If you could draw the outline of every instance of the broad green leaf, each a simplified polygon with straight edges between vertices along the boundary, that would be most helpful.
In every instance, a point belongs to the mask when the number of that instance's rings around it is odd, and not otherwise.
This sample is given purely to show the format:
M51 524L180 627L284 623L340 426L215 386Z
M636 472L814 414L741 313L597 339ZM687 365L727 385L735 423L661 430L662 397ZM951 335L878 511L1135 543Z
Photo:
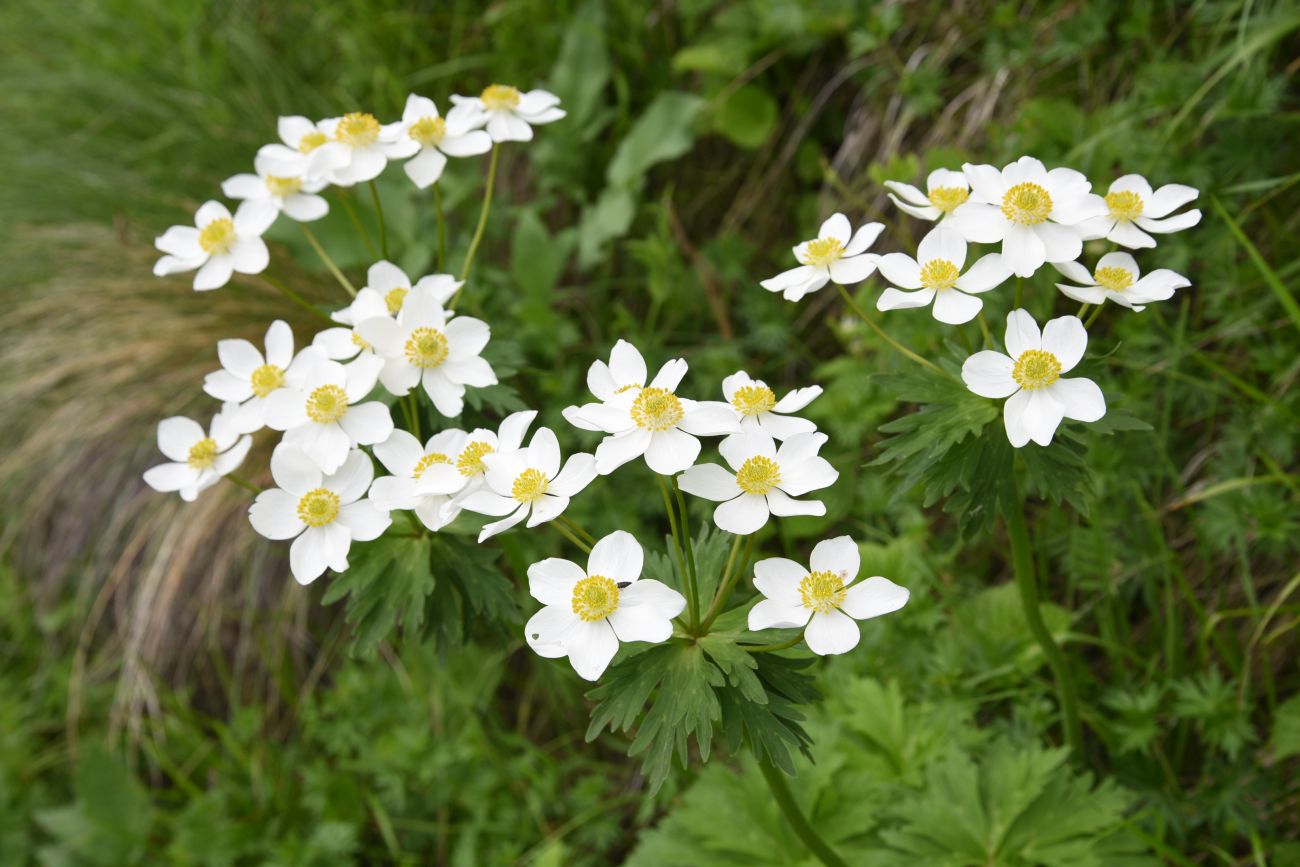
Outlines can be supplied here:
M755 149L765 142L775 128L779 113L777 102L766 89L754 84L749 84L735 90L717 107L711 119L711 127L742 148Z
M683 156L695 141L695 121L705 101L697 96L683 92L669 91L658 95L640 116L617 148L606 173L608 183L615 187L631 187L654 165Z

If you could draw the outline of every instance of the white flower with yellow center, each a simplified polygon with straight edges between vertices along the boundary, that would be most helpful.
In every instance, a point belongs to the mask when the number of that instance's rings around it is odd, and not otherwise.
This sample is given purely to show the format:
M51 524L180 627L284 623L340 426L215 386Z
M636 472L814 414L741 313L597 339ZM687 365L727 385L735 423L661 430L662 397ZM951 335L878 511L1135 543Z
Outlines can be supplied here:
M727 402L739 422L742 431L760 431L777 440L784 440L797 434L814 432L817 426L811 421L790 415L803 409L822 393L820 385L794 389L778 400L774 392L764 381L752 379L746 371L739 371L723 379L722 389Z
M267 330L265 338L265 356L251 342L241 339L226 339L218 342L217 350L221 368L206 375L203 389L212 397L231 404L231 419L236 429L242 433L253 433L264 428L264 402L270 394L284 387L290 381L300 381L306 370L320 358L320 352L304 350L296 359L293 353L293 334L287 323L277 319Z
M1194 209L1177 214L1172 212L1199 197L1197 188L1179 184L1167 184L1153 191L1148 181L1140 175L1131 174L1115 179L1104 198L1107 209L1105 214L1086 221L1080 226L1085 240L1103 238L1132 249L1155 247L1157 242L1148 233L1166 234L1179 231L1197 225L1201 218L1201 210Z
M760 282L765 289L774 292L781 292L787 301L796 301L832 281L842 285L854 285L863 281L875 271L877 256L866 253L884 228L882 223L868 223L853 233L847 216L836 212L821 225L817 238L800 244L792 249L800 266Z
M394 429L389 407L378 401L360 402L373 389L381 362L377 358L361 359L346 368L337 362L318 357L304 372L300 383L290 382L267 397L263 410L266 426L284 432L283 442L301 448L326 474L336 471L347 457L350 449L360 445L374 445L387 439Z
M402 269L387 261L381 261L370 266L367 273L367 285L360 289L350 305L332 313L330 318L349 327L327 329L317 334L313 341L314 345L319 346L332 360L345 361L364 355L374 355L374 347L355 329L359 323L372 318L384 318L395 319L412 293L429 295L439 306L444 305L463 284L448 274L426 275L413 283Z
M738 419L727 405L716 401L696 401L677 397L675 390L689 367L682 358L665 363L648 386L644 385L647 368L639 352L629 343L620 339L612 350L610 365L598 360L589 369L587 381L596 383L593 392L602 402L566 407L564 417L579 428L609 433L601 442L595 453L597 472L604 476L631 460L643 456L651 470L662 475L674 475L692 465L700 452L699 436L711 436L737 432L740 428ZM629 381L612 389L606 378L616 368Z
M1082 358L1087 344L1087 332L1076 316L1064 316L1049 321L1041 332L1032 316L1022 308L1009 313L1005 341L1007 354L990 350L981 351L967 358L962 369L962 379L973 393L990 398L1008 398L1004 408L1004 422L1009 441L1017 449L1032 441L1048 447L1062 418L1094 423L1106 413L1104 396L1096 384L1085 378L1061 378L1062 374L1074 368Z
M946 324L963 324L975 318L983 307L983 300L973 295L988 291L1005 281L1012 274L999 253L987 254L975 262L967 272L962 273L967 253L967 242L957 233L941 225L927 234L919 243L916 258L900 253L892 253L879 257L878 272L898 288L886 288L877 302L877 309L883 311L926 306L933 302L932 313L935 319Z
M819 655L843 654L856 647L860 639L860 629L855 621L870 619L899 610L909 601L910 592L884 577L875 576L854 584L860 568L859 548L849 536L842 536L817 543L812 552L809 569L787 558L768 558L754 564L754 585L764 597L751 609L748 616L749 629L756 632L764 629L805 627L804 639L809 649Z
M571 456L561 470L561 455L555 434L544 426L535 432L527 448L501 449L483 455L480 459L486 469L485 486L459 495L453 502L461 508L484 515L505 518L485 525L478 538L479 543L528 519L526 526L531 528L555 518L567 508L571 499L596 477L595 460L591 454L579 453Z
M298 583L308 585L328 569L341 573L349 568L348 557L352 541L368 541L378 538L392 524L388 512L364 497L375 473L369 456L359 450L350 451L334 473L325 475L302 449L282 442L273 452L270 464L276 487L259 493L249 511L250 523L259 534L273 540L294 540L290 550L290 570Z
M479 355L491 337L489 326L481 320L462 316L448 317L433 292L411 292L395 320L385 317L368 319L357 323L355 331L384 359L379 381L394 395L405 396L413 387L422 386L439 412L448 418L461 414L466 387L486 387L498 383L490 364Z
M558 107L560 100L555 94L539 89L523 92L511 86L492 83L477 97L453 95L451 99L453 106L446 118L448 124L459 130L485 128L493 142L512 141L530 141L533 137L532 126L547 124L562 119L567 113Z
M537 415L535 410L517 411L503 419L496 432L485 428L477 428L468 433L453 456L453 464L456 470L466 481L457 498L462 498L487 486L487 466L482 459L497 452L512 453L520 449L528 428ZM452 504L459 511L459 504Z
M157 438L159 450L172 461L152 467L144 473L144 480L154 491L165 492L178 491L184 501L193 501L199 493L215 484L241 464L251 446L251 437L241 435L232 422L231 407L225 407L213 419L206 434L200 424L186 417L174 417L162 420L158 425Z
M885 181L884 185L890 190L889 197L900 209L911 215L927 221L943 220L968 200L970 192L969 183L962 172L945 169L936 169L927 176L927 191L923 192L910 184L894 181Z
M222 193L232 199L264 203L294 220L302 222L318 220L328 214L328 203L318 193L327 186L325 179L309 179L304 173L304 167L283 167L274 158L259 154L254 161L255 174L239 174L227 179L222 185Z
M492 137L461 119L460 125L450 125L450 119L441 117L433 100L412 94L407 99L401 123L401 131L394 149L394 156L413 156L403 167L409 178L421 189L429 187L439 179L447 163L447 157L467 157L487 153L492 148Z
M348 152L348 161L331 172L329 180L338 186L350 186L372 180L382 173L389 159L401 156L403 147L399 142L401 122L382 125L373 114L362 112L351 112L342 116L321 121L319 128L332 142L342 145Z
M838 472L817 453L828 437L820 433L803 433L789 437L778 448L771 437L760 431L746 431L722 440L718 449L733 471L729 472L718 464L699 464L685 471L679 478L681 490L721 504L714 511L714 521L720 529L738 535L750 534L763 527L771 516L825 515L825 505L821 501L793 499L811 491L828 487L838 479Z
M153 271L156 277L197 270L192 287L199 291L213 290L225 285L234 273L255 274L262 272L269 263L269 251L261 236L275 219L277 211L266 203L246 202L239 206L233 216L225 206L215 201L207 201L196 212L194 227L173 226L155 240L155 247L165 254L155 264Z
M595 682L607 668L622 642L664 642L672 636L672 622L684 609L687 601L679 592L654 579L640 579L644 557L641 545L626 531L615 531L596 542L589 555L586 570L571 561L553 557L533 564L528 571L530 594L545 606L530 618L524 629L527 644L541 656L551 658L567 657L578 676Z
M370 488L370 499L383 510L413 510L423 525L433 531L439 530L455 519L461 508L452 505L453 496L463 490L471 478L456 465L469 437L463 430L451 429L434 434L423 447L411 433L396 429L388 440L373 447L374 454L392 475L378 477Z
M314 122L304 116L286 116L278 118L277 129L282 143L268 144L259 149L257 156L264 160L270 174L284 176L296 176L312 182L328 182L334 171L347 165L351 157L349 149L326 132L323 122Z
M1069 298L1088 304L1101 304L1108 300L1136 311L1142 311L1147 303L1171 299L1176 289L1190 287L1190 280L1169 269L1158 269L1144 276L1140 274L1139 268L1133 256L1124 252L1113 252L1102 256L1092 274L1079 262L1058 263L1054 266L1059 272L1079 285L1056 283L1057 288Z
M990 165L964 164L963 169L973 191L970 200L959 208L943 223L970 241L980 243L1001 242L1003 262L1017 275L1027 278L1046 262L1053 263L1077 259L1082 250L1082 222L1106 213L1106 206L1101 197L1091 193L1091 184L1081 173L1067 168L1046 169L1039 160L1026 156L1000 170Z

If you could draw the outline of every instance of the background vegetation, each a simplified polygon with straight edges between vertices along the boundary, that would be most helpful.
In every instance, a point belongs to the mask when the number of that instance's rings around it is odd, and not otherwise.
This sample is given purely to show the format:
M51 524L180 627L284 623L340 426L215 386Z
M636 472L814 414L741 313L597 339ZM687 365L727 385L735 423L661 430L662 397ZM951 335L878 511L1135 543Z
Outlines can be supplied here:
M209 410L198 388L220 336L259 336L269 318L288 317L301 341L312 326L256 279L196 298L183 281L151 278L152 238L248 166L280 113L325 116L360 107L394 118L410 90L438 100L497 81L544 85L562 95L570 117L503 157L503 186L470 297L493 326L498 365L519 370L480 416L525 402L557 428L591 358L622 335L657 359L686 356L697 392L740 366L783 386L821 382L827 393L811 407L842 476L825 519L785 520L760 543L765 554L805 552L815 537L848 531L864 542L864 568L912 588L904 613L868 627L855 654L819 665L812 754L794 785L817 825L853 863L955 865L1300 864L1300 675L1296 668L1300 328L1296 62L1300 8L1286 0L1027 2L711 0L543 2L12 0L0 8L0 225L3 566L0 570L0 865L251 864L791 865L810 861L779 819L754 767L716 752L651 795L621 733L584 741L590 703L568 669L525 652L518 632L486 629L471 609L430 636L413 622L348 624L342 604L321 605L332 578L302 590L289 579L282 548L257 541L246 524L247 495L228 485L188 507L143 488L158 417ZM960 537L957 519L877 466L884 423L907 411L877 375L905 367L827 291L794 306L756 287L831 209L890 223L885 249L904 247L918 230L888 205L879 182L971 160L1001 163L1025 153L1083 170L1100 186L1126 171L1201 188L1202 226L1160 242L1160 263L1190 276L1192 288L1140 315L1105 315L1093 336L1097 378L1115 404L1151 427L1087 439L1103 483L1075 504L1037 504L1029 518L1051 623L1081 679L1088 750L1080 768L1058 749L1050 675L1020 616L1001 526ZM664 532L651 480L630 470L578 499L574 515L603 532L615 501L644 541ZM431 262L432 211L395 170L381 186L403 265L418 273ZM520 622L533 607L521 587L526 563L556 549L557 536L515 533L499 570L511 587L490 603ZM336 290L294 232L277 226L275 256L306 296L333 303ZM475 165L453 166L445 183L453 249L465 248L482 180ZM947 352L927 315L888 316L890 332L928 354ZM320 228L345 264L359 272L367 257L343 219ZM1030 299L1040 318L1058 301L1045 289Z

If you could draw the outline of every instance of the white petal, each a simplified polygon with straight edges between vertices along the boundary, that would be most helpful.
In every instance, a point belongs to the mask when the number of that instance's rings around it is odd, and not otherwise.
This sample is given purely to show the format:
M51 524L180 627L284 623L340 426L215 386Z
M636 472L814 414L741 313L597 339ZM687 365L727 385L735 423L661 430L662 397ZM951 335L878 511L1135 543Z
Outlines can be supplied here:
M860 631L855 621L841 611L835 610L825 613L818 612L813 614L804 632L804 640L811 651L819 655L832 655L845 653L856 647L860 639Z
M791 496L800 496L814 490L818 490L831 486L838 480L839 474L829 462L819 456L796 462L781 460L782 475L780 489ZM793 437L786 443L796 441L799 437Z
M1042 340L1041 333L1031 314L1022 308L1011 311L1008 315L1007 325L1004 342L1008 355L1013 359L1017 358L1026 350L1042 348Z
M939 292L936 297L932 312L935 319L940 322L947 324L958 325L973 321L984 305L981 299L964 293L956 289L946 289Z
M233 264L229 255L222 255L211 258L198 269L192 284L195 291L207 291L219 288L228 283L234 271Z
M944 219L944 225L962 235L967 241L979 243L994 243L1002 240L1012 225L1002 214L998 207L971 200L960 206Z
M772 410L779 413L792 413L801 410L807 406L815 399L822 394L823 389L819 386L810 386L793 390L780 399Z
M568 560L552 557L532 564L528 569L529 590L531 595L546 606L562 606L567 607L571 605L574 586L587 576L580 566Z
M576 673L585 680L596 681L605 671L618 649L618 641L612 628L606 621L584 622L580 620L568 630L566 641L569 660Z
M847 584L856 579L860 566L860 552L858 546L851 537L846 535L820 541L813 549L810 559L810 572L824 571L836 574Z
M876 269L877 258L873 255L858 255L839 259L831 263L829 267L829 273L831 280L838 284L845 285L854 285L867 279Z
M322 527L308 527L293 543L290 550L291 571L298 583L305 585L311 583L329 568L337 568L340 564L346 570L346 556L351 544L351 538L347 529L336 522Z
M618 387L629 385L644 386L648 375L647 366L640 352L628 341L619 339L611 350L609 370Z
M698 436L718 436L738 432L740 428L734 408L725 403L714 401L697 401L685 412L678 426L683 431Z
M352 445L373 445L384 441L394 432L394 425L389 407L377 401L353 405L338 423Z
M566 598L565 602L548 605L537 612L531 617L525 626L524 632L526 640L532 650L547 659L567 656L567 643L569 635L574 626L582 621L571 611L571 601Z
M869 249L885 228L883 223L873 222L861 226L855 233L843 250L843 257L856 257Z
M891 287L887 287L878 299L876 305L878 310L885 312L898 309L908 309L924 307L931 303L935 297L935 290L929 289L907 292Z
M672 635L672 619L678 616L685 608L686 600L681 594L656 580L647 579L636 582L620 591L618 608L606 618L620 641L641 641L658 643L668 640Z
M155 466L147 470L143 475L143 479L148 486L157 492L175 492L191 487L198 481L200 471L183 462L173 462Z
M1048 222L1035 227L1034 231L1043 244L1045 260L1049 262L1058 262L1074 260L1082 253L1082 241L1081 234L1077 229Z
M410 478L417 464L424 455L424 449L414 435L404 430L394 430L388 439L375 445L373 450L374 454L388 471L395 475Z
M659 475L672 476L692 466L700 453L701 447L698 438L676 428L654 432L651 436L645 454L646 462L650 469Z
M671 392L675 391L688 369L688 363L683 359L678 358L666 362L660 369L651 382L649 387L663 389Z
M1148 232L1163 233L1170 233L1189 228L1198 224L1202 215L1200 209L1194 209L1177 215L1163 219L1153 219L1140 217L1135 221L1137 225Z
M714 511L714 521L719 528L737 535L747 535L756 531L766 524L770 514L766 499L761 495L745 493L727 502L721 503Z
M960 269L964 264L967 253L967 244L960 234L945 225L940 225L925 235L918 246L916 260L922 264L935 260L946 260Z
M157 437L159 450L168 458L183 463L188 460L190 448L206 437L206 433L198 423L188 418L178 416L165 419L158 424Z
M1199 192L1196 188L1179 184L1169 184L1161 187L1153 193L1145 202L1143 216L1149 218L1159 218L1164 217L1183 205L1199 197Z
M809 574L809 570L793 560L778 557L757 561L754 565L754 586L766 597L784 601L798 600L798 585Z
M612 532L596 542L589 555L586 574L603 576L612 579L617 583L638 581L643 567L644 555L642 547L630 533L621 530Z
M1042 334L1042 348L1056 356L1061 364L1061 371L1066 372L1076 366L1086 350L1087 342L1087 333L1081 321L1076 316L1063 316L1049 321L1044 327Z
M962 369L962 379L971 391L980 396L990 398L1004 398L1014 393L1020 387L1011 376L1014 364L1011 358L999 352L987 350L976 353L966 359Z
M1062 406L1064 418L1085 422L1095 422L1104 416L1106 408L1104 397L1099 387L1087 378L1065 378L1058 380L1046 389Z
M1135 224L1128 221L1116 222L1114 227L1106 237L1110 240L1127 248L1136 249L1151 248L1156 246L1155 240Z
M760 600L748 613L747 624L750 631L756 632L772 628L792 628L805 626L813 612L796 599L792 600L767 598Z
M501 520L485 525L477 538L480 544L490 538L515 526L528 516L530 510L528 505L521 505Z
M679 485L684 492L716 502L729 500L739 496L742 492L737 484L735 475L716 464L709 463L696 465L686 470L678 479Z
M1016 448L1023 447L1031 439L1043 446L1049 445L1056 429L1063 417L1063 408L1060 403L1050 396L1045 389L1035 390L1021 390L1009 398L1004 407L1004 422L1009 441Z
M337 521L348 530L352 539L358 541L370 541L379 537L390 527L392 522L388 511L381 508L367 498L342 506Z
M902 200L907 203L918 206L925 206L929 204L928 196L915 186L902 182L886 180L884 186Z
M255 531L268 539L283 540L294 538L307 527L297 515L298 498L287 492L279 489L269 489L259 493L249 510L249 520Z
M594 456L586 453L578 453L571 456L566 462L562 470L550 481L549 492L560 496L573 497L591 483L597 475Z
M792 498L780 489L774 489L766 494L766 503L771 514L779 517L798 516L821 516L826 514L826 507L822 501L814 500L798 500Z
M824 221L820 227L818 233L818 239L833 238L839 240L842 245L847 245L851 239L852 228L848 219L843 213L835 213Z
M358 449L352 449L337 471L325 477L320 484L336 493L342 503L347 504L359 500L370 486L374 476L374 468L370 457L364 452Z
M857 620L869 619L896 611L905 606L911 596L908 590L883 577L875 576L849 587L842 610L851 617Z
M983 293L1005 282L1011 275L1011 270L1006 265L999 253L990 253L977 260L966 273L960 276L955 285L957 289L969 293Z
M650 431L638 427L624 432L605 437L598 446L595 453L596 469L600 475L607 475L626 463L644 454L651 444L652 436Z
M1000 203L1006 188L1000 171L992 165L967 163L962 166L963 173L974 195L988 204L995 204Z
M427 188L439 179L447 163L447 157L436 148L424 148L403 166L405 173L421 190Z
M1023 277L1030 277L1046 260L1046 248L1038 233L1028 227L1012 224L1006 231L1001 252L1005 263L1016 274Z
M914 290L922 287L920 266L916 260L911 257L901 253L891 253L880 257L877 263L878 270L890 283L901 288Z
M249 379L254 371L263 364L263 356L249 341L241 339L228 339L219 341L217 345L218 357L224 369L241 379Z

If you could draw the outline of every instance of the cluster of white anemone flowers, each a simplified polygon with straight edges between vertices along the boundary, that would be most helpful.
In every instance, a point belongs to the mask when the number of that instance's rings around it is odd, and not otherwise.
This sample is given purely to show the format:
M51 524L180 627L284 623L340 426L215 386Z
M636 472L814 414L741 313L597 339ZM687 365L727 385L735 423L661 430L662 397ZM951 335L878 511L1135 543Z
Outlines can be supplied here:
M1198 224L1202 215L1198 209L1180 210L1200 195L1195 188L1173 183L1156 188L1135 173L1117 178L1102 197L1083 174L1066 167L1049 169L1034 157L1025 156L1003 167L966 163L959 171L939 168L928 175L925 190L900 181L885 181L889 198L907 215L936 224L920 241L914 254L868 252L882 225L869 222L850 238L850 221L840 213L824 221L817 237L793 250L801 266L760 282L763 287L794 301L832 281L846 286L860 283L876 272L890 284L876 299L880 312L928 306L937 322L959 326L979 319L985 335L991 334L983 319L984 295L1016 277L1022 281L1049 264L1070 282L1054 283L1063 296L1082 304L1079 313L1108 301L1134 312L1172 297L1176 290L1191 285L1185 277L1163 267L1143 275L1131 250L1157 246L1152 234L1172 233ZM1060 378L1082 360L1088 333L1079 315L1054 318L1041 331L1030 313L1014 304L1006 324L1005 353L986 348L967 358L961 376L970 391L989 398L1005 398L1004 419L1008 439L1017 449L1031 441L1047 447L1063 419L1092 422L1105 415L1105 399L1096 384L1085 378ZM1081 262L1086 242L1104 240L1125 248L1102 254L1091 269ZM967 267L968 244L998 244Z
M203 391L223 404L207 430L189 418L167 418L158 427L158 445L169 461L144 473L149 486L191 500L224 477L258 491L249 511L250 525L265 538L290 542L289 569L301 585L348 568L353 545L382 537L402 511L428 532L443 532L466 513L481 515L480 544L521 524L529 528L552 522L590 553L585 566L552 557L528 569L530 592L543 606L524 627L527 644L544 657L566 657L581 678L599 679L623 642L664 642L688 603L676 589L641 575L645 552L630 534L619 529L597 540L563 517L572 500L595 480L637 460L684 492L712 501L715 526L742 539L779 517L827 513L816 493L835 483L839 474L819 452L829 438L799 413L822 393L815 385L781 395L742 369L721 380L722 400L695 400L679 394L689 364L682 358L667 360L652 377L641 351L623 339L590 366L586 380L594 401L562 411L574 429L604 434L594 451L563 454L555 430L534 424L535 410L511 413L494 429L445 427L424 439L394 423L394 401L418 419L423 398L445 419L461 416L468 389L496 385L496 373L482 354L491 340L490 325L452 309L464 281L441 273L413 278L391 261L378 261L349 305L329 314L336 324L299 343L286 321L272 322L260 346L242 338L221 340ZM215 200L200 207L193 227L174 227L158 239L160 275L198 269L194 289L218 289L235 273L260 274L270 257L262 235L281 214L303 223L327 215L326 189L373 181L391 161L405 160L405 173L421 189L437 183L449 159L481 155L504 141L529 141L534 127L565 116L555 95L493 84L476 97L456 97L446 117L425 97L411 95L400 121L382 125L373 115L359 112L318 121L296 116L279 119L280 142L259 149L252 174L235 175L223 184L223 193L241 202L234 214ZM859 565L856 545L843 536L816 546L810 571L778 559L756 563L755 585L765 598L750 612L750 630L803 628L808 648L817 654L845 653L858 643L856 621L899 609L908 591L879 576L852 586ZM865 254L883 227L872 223L853 232L845 217L827 220L818 239L795 248L802 266L778 279L788 298L795 299L831 281L857 283L876 270L876 257ZM262 490L234 475L260 430L282 434L270 457L272 487ZM723 464L700 460L704 439L715 437Z

